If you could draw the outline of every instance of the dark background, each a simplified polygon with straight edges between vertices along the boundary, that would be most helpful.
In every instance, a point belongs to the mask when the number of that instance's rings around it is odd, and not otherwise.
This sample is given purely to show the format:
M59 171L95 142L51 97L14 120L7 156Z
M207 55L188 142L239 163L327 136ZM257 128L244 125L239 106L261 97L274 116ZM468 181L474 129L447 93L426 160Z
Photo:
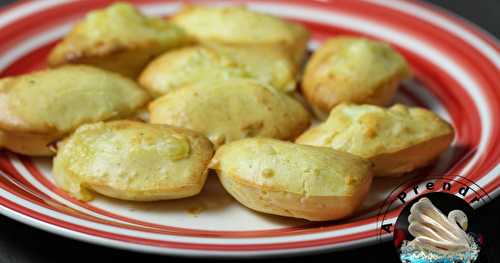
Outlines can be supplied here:
M164 257L135 253L87 244L57 236L22 224L0 215L0 263L57 262L103 262L107 261L120 262L135 261L152 262L156 261L169 262L187 262L193 259L170 257ZM500 0L433 0L428 1L460 15L478 25L500 39ZM296 256L295 259L317 261L326 260L333 262L389 262L400 262L396 257L394 248L391 242L347 251L300 257ZM496 256L492 255L481 262L495 263L500 262L500 244L500 198L497 199L477 210L478 219L481 223L482 232L498 240L491 240L488 250L497 252ZM0 0L0 6L15 2L8 0ZM284 262L290 259L273 259L273 262Z

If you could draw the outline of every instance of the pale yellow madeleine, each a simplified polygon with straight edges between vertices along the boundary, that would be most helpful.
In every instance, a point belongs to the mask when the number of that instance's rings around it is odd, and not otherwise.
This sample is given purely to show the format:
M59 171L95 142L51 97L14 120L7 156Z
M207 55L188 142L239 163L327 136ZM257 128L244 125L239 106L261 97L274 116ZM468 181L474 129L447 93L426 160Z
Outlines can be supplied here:
M207 166L213 154L212 144L204 136L189 130L163 125L152 124L130 121L114 121L106 123L99 123L83 125L70 136L58 144L57 154L54 159L53 170L54 177L57 185L78 199L87 201L92 199L96 192L111 197L125 200L144 201L150 201L182 198L198 194L201 190L206 178Z
M134 82L117 74L87 66L66 66L55 69L45 70L0 80L0 129L4 134L4 147L16 152L29 155L48 155L52 154L46 145L72 131L82 124L92 122L128 116L133 113L148 101L149 97L145 91Z
M293 139L301 133L309 126L310 118L308 113L302 105L289 96L253 80L232 78L227 80L204 81L172 91L149 104L150 122L167 124L191 129L202 133L208 137L217 147L228 142L249 137L269 137L281 139Z
M330 148L302 145L266 138L254 138L236 141L225 145L218 149L211 163L210 168L215 169L224 188L237 200L244 205L254 210L266 213L318 221L341 219L353 214L363 201L371 185L372 178L371 163L359 157L347 153L334 150Z
M337 150L348 152L373 161L375 165L374 170L377 176L392 176L404 173L426 165L433 160L449 146L454 136L453 127L432 112L423 108L403 106L399 104L386 108L370 105L341 104L334 108L325 122L308 130L297 139L296 143L330 147Z
M160 96L165 94L172 90L201 81L217 79L226 79L235 77L240 78L250 78L258 80L270 85L281 91L293 91L295 88L295 79L296 67L288 55L278 50L266 48L243 48L238 46L216 45L198 46L187 47L170 51L155 59L144 69L139 78L140 84L144 87L154 96Z
M303 79L302 90L305 97L318 111L328 112L336 105L343 102L364 103L368 104L383 105L389 102L394 95L401 80L407 78L411 75L409 67L404 58L386 43L362 38L343 36L339 36L328 40L317 49L307 64Z
M161 18L147 17L140 13L133 5L124 3L117 3L106 8L88 13L83 20L77 23L72 30L50 53L48 61L51 66L56 66L69 63L88 64L120 73L131 78L136 78L142 69L151 59L169 49L181 46L191 41L182 29Z
M300 64L305 54L309 37L309 32L302 25L284 20L267 14L253 11L241 6L222 7L192 6L188 6L184 8L172 18L173 22L184 29L190 35L202 43L216 43L249 46L265 46L272 48L283 50L292 56L297 64Z

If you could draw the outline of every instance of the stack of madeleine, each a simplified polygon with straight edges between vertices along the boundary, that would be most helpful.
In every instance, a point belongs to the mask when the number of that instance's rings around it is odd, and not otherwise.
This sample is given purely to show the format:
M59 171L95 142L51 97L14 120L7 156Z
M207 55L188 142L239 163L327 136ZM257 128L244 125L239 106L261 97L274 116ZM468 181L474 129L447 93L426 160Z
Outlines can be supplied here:
M13 152L31 156L54 156L53 175L58 186L79 200L90 201L98 194L129 201L151 201L184 198L200 193L211 170L216 173L225 190L246 207L265 213L317 221L341 219L353 215L364 201L375 177L400 176L431 163L451 144L454 135L453 127L430 110L398 104L389 106L402 80L412 77L411 69L404 57L387 43L354 36L331 36L307 59L307 50L310 33L304 26L239 6L234 7L186 6L168 19L145 16L131 4L118 3L89 13L57 44L48 56L48 69L0 80L0 146Z

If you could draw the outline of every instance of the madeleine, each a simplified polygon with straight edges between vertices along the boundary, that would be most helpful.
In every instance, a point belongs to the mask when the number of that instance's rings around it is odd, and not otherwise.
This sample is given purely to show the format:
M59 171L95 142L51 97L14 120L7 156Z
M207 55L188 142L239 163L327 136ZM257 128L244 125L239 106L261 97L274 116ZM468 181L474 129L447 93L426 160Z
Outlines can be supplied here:
M285 51L292 56L297 65L301 63L304 57L309 37L309 32L302 25L295 23L286 21L277 17L253 11L241 6L223 7L187 6L174 16L172 20L175 24L179 26L199 42L204 43L215 43L248 46L262 46Z
M250 78L255 79L272 86L281 91L287 92L295 90L295 79L296 67L290 57L279 50L266 48L244 48L236 46L232 46L211 45L209 46L194 46L170 51L152 61L144 70L139 77L140 84L144 87L154 96L158 97L180 87L201 81L218 79L239 78Z
M375 164L374 171L377 176L396 176L426 165L439 156L452 142L454 135L453 127L432 112L422 108L397 105L387 108L370 105L341 104L333 109L325 122L316 127L310 129L296 139L296 143L330 147L334 149L351 153L370 160Z
M218 149L209 167L215 169L224 188L239 202L249 208L260 212L291 217L302 218L313 221L319 221L340 219L352 215L363 201L371 185L372 178L371 163L359 157L347 153L334 150L330 148L302 145L272 139L260 138L253 138L236 141L225 145Z
M49 65L54 66L71 63L76 64L88 64L119 73L132 78L136 78L145 65L153 58L169 49L181 46L191 41L183 30L161 18L144 17L132 4L118 3L104 9L93 11L86 15L84 19L75 25L71 31L50 53L48 59Z
M185 129L162 125L149 124L131 121L113 121L106 123L99 123L83 125L70 136L58 144L57 154L54 159L53 170L56 184L76 198L87 201L92 199L96 192L106 196L124 200L143 201L150 201L182 198L198 194L201 190L205 182L207 171L207 166L213 154L212 144L207 138L197 133Z
M302 133L309 126L310 116L302 105L289 96L275 90L256 81L245 79L230 79L201 82L172 91L149 104L150 122L166 124L183 127L200 132L209 138L216 147L228 142L249 137L269 137L287 140L293 139Z
M114 118L126 117L132 114L149 100L147 93L134 82L117 74L87 66L64 66L59 68L40 71L14 77L5 78L0 80L0 129L4 135L3 147L18 153L30 155L49 155L53 154L46 145L62 137L84 123L94 122Z
M361 38L342 36L333 38L327 41L320 47L315 52L307 64L303 78L302 91L307 100L320 112L328 112L336 105L343 102L349 102L361 104L367 104L384 105L392 99L401 80L408 78L411 74L406 60L386 43Z

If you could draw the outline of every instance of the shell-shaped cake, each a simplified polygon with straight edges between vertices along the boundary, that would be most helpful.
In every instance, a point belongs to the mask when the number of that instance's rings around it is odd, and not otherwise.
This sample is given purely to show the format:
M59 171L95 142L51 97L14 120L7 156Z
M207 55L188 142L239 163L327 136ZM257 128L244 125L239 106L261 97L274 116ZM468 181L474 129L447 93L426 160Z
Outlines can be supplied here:
M160 123L187 128L200 132L208 137L216 147L232 141L250 137L268 137L287 140L293 139L309 127L310 117L306 109L297 101L285 94L254 80L234 79L201 82L178 89L163 96L154 101L149 105L150 119L151 123Z
M319 146L330 147L334 149L351 153L370 160L375 164L375 172L377 176L391 176L400 175L426 165L437 157L449 146L453 139L454 133L452 126L431 111L417 107L409 107L399 104L386 108L370 105L341 104L333 109L325 122L308 130L296 139L297 143Z
M372 179L371 162L347 153L334 150L330 148L302 145L266 138L253 138L236 141L225 145L218 149L209 167L216 170L220 180L226 190L237 200L244 205L254 210L266 213L306 219L313 221L319 221L339 219L352 215L363 201L370 187Z
M303 94L316 110L320 112L328 112L336 105L343 102L348 102L362 104L373 104L382 106L389 102L393 97L401 80L407 78L411 75L409 67L404 57L386 43L357 37L339 36L328 40L314 52L306 67L302 87Z
M0 129L4 134L3 147L18 153L30 155L49 155L53 154L46 145L77 129L82 124L129 116L149 101L150 97L141 87L134 82L120 75L88 66L78 65L69 65L54 69L45 70L0 80Z
M287 21L277 17L262 13L250 10L242 6L222 7L194 6L187 6L174 16L171 20L177 25L182 28L191 36L202 43L215 43L248 46L262 46L284 50L291 55L296 63L300 64L304 57L309 37L309 33L305 27L299 24Z
M213 154L213 147L209 140L204 136L189 130L164 125L152 124L130 121L111 121L113 122L89 124L82 126L74 133L57 145L57 154L54 159L53 172L57 185L78 199L87 201L92 199L96 192L106 196L124 200L143 201L150 201L182 198L198 194L201 190L205 182L207 173L207 166Z
M269 48L212 45L208 46L195 46L178 49L168 52L152 61L144 70L139 77L139 81L153 96L158 97L178 88L198 82L209 80L235 78L252 78L274 87L278 90L287 92L295 90L295 82L296 66L287 54L279 50Z
M56 45L49 55L48 60L49 65L56 66L67 64L87 64L120 73L131 78L136 78L143 68L151 59L167 50L187 44L192 41L183 30L162 18L150 17L145 16L131 4L117 3L106 8L93 11L87 14L84 19L77 23L66 37Z

